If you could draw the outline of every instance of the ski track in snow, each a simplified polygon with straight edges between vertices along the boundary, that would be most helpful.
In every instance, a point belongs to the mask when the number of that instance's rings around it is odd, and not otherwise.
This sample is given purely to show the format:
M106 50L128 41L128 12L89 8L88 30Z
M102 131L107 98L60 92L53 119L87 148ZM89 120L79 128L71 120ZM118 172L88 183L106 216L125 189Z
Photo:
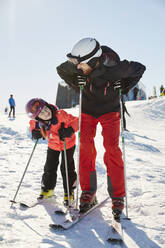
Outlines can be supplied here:
M122 245L112 245L106 242L108 226L111 222L111 203L109 199L102 208L97 209L72 228L66 231L59 231L50 230L48 225L55 220L61 220L59 217L54 215L55 204L42 204L30 209L23 209L18 206L11 208L9 200L13 199L33 148L35 142L31 140L28 125L29 120L26 114L18 113L15 120L8 119L7 115L1 114L0 133L0 163L1 167L0 198L0 247L5 248L20 248L24 247L29 248L33 247L38 248L51 248L55 247L62 248L77 248L90 247L101 248L105 247L154 248L165 248L165 198L164 194L165 182L165 151L164 147L165 133L165 96L160 98L147 101L126 102L131 118L126 115L128 132L125 132L126 158L127 183L128 193L128 213L131 220L123 220L124 234L124 239L125 243ZM16 199L26 201L34 200L38 195L40 191L40 183L46 156L47 146L47 142L41 140L37 146ZM106 169L103 160L104 149L102 145L101 126L98 125L96 138L97 158L96 164L98 180L98 190L97 194L98 200L103 200L107 195L107 184ZM55 191L58 201L62 201L63 195L62 181L59 169L57 185ZM68 112L78 116L78 108L67 109ZM77 149L75 155L75 162L77 165Z

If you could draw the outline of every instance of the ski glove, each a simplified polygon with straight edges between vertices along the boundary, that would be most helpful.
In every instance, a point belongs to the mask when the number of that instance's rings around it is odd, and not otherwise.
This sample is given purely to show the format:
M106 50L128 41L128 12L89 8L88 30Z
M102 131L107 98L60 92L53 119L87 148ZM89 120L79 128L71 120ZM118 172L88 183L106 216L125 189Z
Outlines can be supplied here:
M42 138L42 135L39 130L34 130L36 129L32 130L32 139L38 140L38 139Z
M82 86L86 85L86 83L87 77L85 76L80 75L78 76L77 77L78 85L81 86L82 84Z
M69 138L70 137L74 134L74 130L71 126L67 128L64 127L64 122L63 124L62 122L61 127L58 131L58 132L60 139L60 140L64 141L65 138Z

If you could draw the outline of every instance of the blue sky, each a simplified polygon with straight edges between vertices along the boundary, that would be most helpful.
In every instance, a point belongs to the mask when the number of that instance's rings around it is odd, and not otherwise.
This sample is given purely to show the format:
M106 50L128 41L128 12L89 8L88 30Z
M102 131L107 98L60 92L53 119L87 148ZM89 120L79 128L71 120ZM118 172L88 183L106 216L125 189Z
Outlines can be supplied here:
M55 103L57 86L61 80L56 71L56 67L66 60L66 55L77 41L85 37L94 37L103 45L109 46L119 54L121 60L125 59L143 63L147 69L143 77L142 81L146 88L148 95L152 95L153 86L157 87L157 94L159 94L160 85L165 83L164 63L165 59L165 35L164 31L165 23L165 0L101 0L68 0L0 0L0 83L1 87L0 94L0 111L3 111L4 107L8 105L8 98L11 92L14 95L17 106L17 110L23 110L25 105L28 100L34 97L41 97L52 103Z

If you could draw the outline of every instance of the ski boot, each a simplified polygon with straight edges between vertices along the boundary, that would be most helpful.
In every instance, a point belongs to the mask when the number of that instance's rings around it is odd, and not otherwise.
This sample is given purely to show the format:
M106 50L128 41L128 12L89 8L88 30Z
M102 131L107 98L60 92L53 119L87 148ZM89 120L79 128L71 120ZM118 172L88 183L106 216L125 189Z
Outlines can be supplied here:
M68 198L68 193L65 192L64 195L64 203L63 201L64 206L68 206L69 203ZM72 191L70 195L70 205L72 205L74 201L74 191Z
M38 200L43 199L51 198L54 194L54 190L50 190L46 191L41 190L41 192L38 198L37 197Z
M114 219L116 220L120 220L120 219L122 212L123 208L124 210L124 199L122 198L115 198L117 199L112 199L112 214L114 215Z
M80 204L79 209L80 207L80 212L83 213L87 211L95 205L97 204L96 193L94 192L95 193L84 191L83 191L80 198Z

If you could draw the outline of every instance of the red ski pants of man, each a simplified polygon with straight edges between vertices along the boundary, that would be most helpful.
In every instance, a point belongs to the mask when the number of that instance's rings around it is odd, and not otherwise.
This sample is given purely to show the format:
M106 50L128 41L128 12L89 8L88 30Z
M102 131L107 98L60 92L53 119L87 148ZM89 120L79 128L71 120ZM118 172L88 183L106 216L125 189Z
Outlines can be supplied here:
M107 168L107 176L108 192L111 198L116 198L125 196L124 170L122 155L121 151L119 147L120 123L120 112L111 112L103 115L98 118L94 118L93 116L86 114L82 113L81 118L81 126L80 149L80 166L79 170L80 176L80 183L82 191L96 192L97 188L97 182L95 165L96 159L96 151L94 142L94 138L96 134L96 128L98 123L100 123L102 127L103 144L105 149L104 158L104 162Z

